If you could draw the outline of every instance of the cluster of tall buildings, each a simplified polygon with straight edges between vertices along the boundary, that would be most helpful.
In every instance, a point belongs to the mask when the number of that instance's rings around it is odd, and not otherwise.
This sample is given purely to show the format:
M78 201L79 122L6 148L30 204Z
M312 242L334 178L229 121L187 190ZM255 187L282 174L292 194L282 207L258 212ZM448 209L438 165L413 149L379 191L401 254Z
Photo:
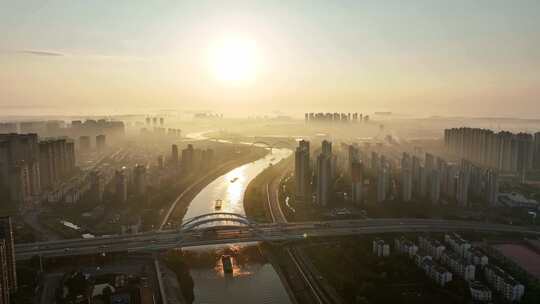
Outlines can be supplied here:
M332 168L332 144L327 141L322 141L322 148L321 152L316 159L315 165L312 167L310 151L310 143L302 139L295 151L295 197L297 202L311 203L313 200L313 186L315 186L316 199L316 203L325 207L330 200L332 187L332 178L331 174Z
M187 173L194 172L201 169L209 169L214 163L214 150L209 148L205 149L196 149L192 144L188 144L186 148L181 151L181 155L179 152L178 145L174 144L171 147L171 157L170 162L173 167L181 167L183 171ZM158 159L158 163L162 164L159 166L163 166L163 159Z
M117 203L125 203L128 199L128 195L133 194L137 196L141 196L145 194L147 190L148 180L147 167L143 165L138 164L131 170L125 167L115 171L114 178L114 183L116 198ZM99 180L96 180L96 189L101 196L103 195L101 188L102 186L98 184Z
M400 184L401 200L406 202L412 200L413 196L420 199L427 199L433 204L438 204L442 196L456 201L462 206L469 206L469 197L472 195L476 197L483 197L488 204L493 205L497 203L498 191L498 174L497 170L489 168L488 169L475 165L471 162L463 159L460 164L451 164L439 157L434 157L431 153L426 153L423 160L419 157L415 155L412 156L404 152L401 161Z
M159 125L164 125L165 119L164 121L164 117L151 117L147 116L145 119L146 124L149 125L157 125L159 121Z
M90 136L84 135L79 137L78 148L80 152L85 153L92 151L92 141ZM98 152L102 152L106 150L107 144L107 136L103 134L98 134L100 135L95 136L95 148Z
M14 243L11 219L10 217L0 217L0 304L10 304L10 294L16 291L18 286L17 281L16 264L14 248Z
M70 142L65 139L52 139L39 142L40 174L40 180L42 188L50 188L55 186L59 181L64 179L71 175L75 169L75 154L74 143Z
M195 113L193 117L196 119L223 119L223 114L215 113L208 113L204 112L206 113Z
M311 161L310 144L308 141L302 140L296 149L295 154L295 169L294 173L295 181L295 201L299 203L314 203L320 206L329 206L333 197L334 189L334 182L338 174L338 158L332 149L332 143L326 140L322 140L320 152L315 158L313 162ZM346 168L348 172L353 175L353 183L351 191L356 200L360 201L362 197L362 168L359 160L349 162L350 166Z
M43 190L51 189L61 181L72 174L75 168L75 152L73 143L65 139L51 139L39 141L37 134L0 134L0 191L10 200L15 202L24 203L29 202L40 196Z
M198 149L194 148L192 144L188 144L186 148L182 150L181 155L181 161L180 165L183 171L187 173L195 172L195 171L203 169L209 169L214 163L214 150L209 148L205 149ZM173 148L173 164L175 157L174 145ZM176 159L178 158L177 149L176 151Z
M337 153L333 152L332 143L326 140L321 141L321 150L312 162L311 158L310 143L302 139L295 151L295 168L294 172L295 182L295 201L299 203L314 203L320 206L329 206L333 198L335 181L338 176L343 174L350 178L350 189L345 191L349 193L348 200L355 204L361 204L364 199L364 168L362 163L358 146L343 144Z
M497 169L503 172L516 172L523 173L533 169L540 169L540 132L534 134L524 133L515 134L507 131L503 131L496 133L491 130L475 128L454 128L444 130L444 137L445 145L449 152L471 161L476 164Z
M364 115L361 113L337 113L339 112L331 113L314 113L305 113L305 122L365 122L369 121L369 115Z
M101 134L109 135L111 138L124 135L124 123L120 121L114 121L102 119L96 120L89 119L84 121L78 120L71 121L71 123L67 123L63 121L56 120L40 121L16 122L8 122L0 123L0 133L13 133L28 134L33 133L37 134L41 137L55 137L68 136L73 138L77 138L81 136L95 136Z
M141 128L141 135L146 135L159 136L164 137L164 136L181 138L181 129L173 128L155 127L154 126L152 130L150 130L145 128Z

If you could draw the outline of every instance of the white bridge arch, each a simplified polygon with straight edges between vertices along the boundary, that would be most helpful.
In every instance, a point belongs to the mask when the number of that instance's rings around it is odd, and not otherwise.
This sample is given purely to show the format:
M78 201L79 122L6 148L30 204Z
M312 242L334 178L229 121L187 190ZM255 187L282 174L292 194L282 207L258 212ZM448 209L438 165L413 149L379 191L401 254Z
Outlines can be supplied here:
M240 214L228 212L214 212L193 217L183 222L180 228L181 231L190 231L195 229L200 228L206 225L214 223L234 223L238 225L218 225L222 227L225 226L246 226L254 228L257 226L257 223L251 221L245 216Z

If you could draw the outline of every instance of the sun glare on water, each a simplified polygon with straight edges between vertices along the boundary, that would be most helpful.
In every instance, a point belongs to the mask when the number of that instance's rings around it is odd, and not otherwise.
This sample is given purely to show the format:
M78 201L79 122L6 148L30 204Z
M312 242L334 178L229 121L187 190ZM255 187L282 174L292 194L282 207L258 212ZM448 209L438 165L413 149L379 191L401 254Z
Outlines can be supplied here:
M250 39L240 38L223 39L210 48L210 59L211 69L214 75L219 81L235 84L241 84L254 81L260 64L260 54L257 47L256 41Z

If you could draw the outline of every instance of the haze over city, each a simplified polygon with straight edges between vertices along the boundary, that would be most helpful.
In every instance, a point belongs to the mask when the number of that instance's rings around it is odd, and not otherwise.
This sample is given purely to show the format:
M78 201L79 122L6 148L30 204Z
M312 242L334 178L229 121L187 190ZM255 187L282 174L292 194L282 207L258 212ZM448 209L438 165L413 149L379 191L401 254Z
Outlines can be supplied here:
M329 102L337 111L350 111L358 107L371 111L389 111L415 116L482 116L535 118L540 84L540 38L538 34L540 5L538 1L416 1L404 4L400 1L296 1L285 5L280 1L95 1L1 1L0 6L0 63L1 109L4 114L72 114L139 113L148 109L217 110L233 116L287 110L299 115L307 105L315 111L325 111Z
M168 1L0 0L0 304L382 304L391 303L486 304L540 304L540 109L540 2L531 0L291 1Z

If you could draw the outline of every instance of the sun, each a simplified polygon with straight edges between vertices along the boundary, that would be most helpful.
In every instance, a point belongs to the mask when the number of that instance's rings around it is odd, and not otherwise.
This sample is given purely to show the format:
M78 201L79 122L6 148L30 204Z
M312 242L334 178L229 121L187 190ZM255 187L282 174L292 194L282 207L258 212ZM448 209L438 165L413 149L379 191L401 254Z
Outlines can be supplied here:
M254 81L257 75L260 63L260 54L258 50L256 41L251 39L243 38L227 38L221 40L210 48L210 67L213 74L219 81L236 84L248 83Z

